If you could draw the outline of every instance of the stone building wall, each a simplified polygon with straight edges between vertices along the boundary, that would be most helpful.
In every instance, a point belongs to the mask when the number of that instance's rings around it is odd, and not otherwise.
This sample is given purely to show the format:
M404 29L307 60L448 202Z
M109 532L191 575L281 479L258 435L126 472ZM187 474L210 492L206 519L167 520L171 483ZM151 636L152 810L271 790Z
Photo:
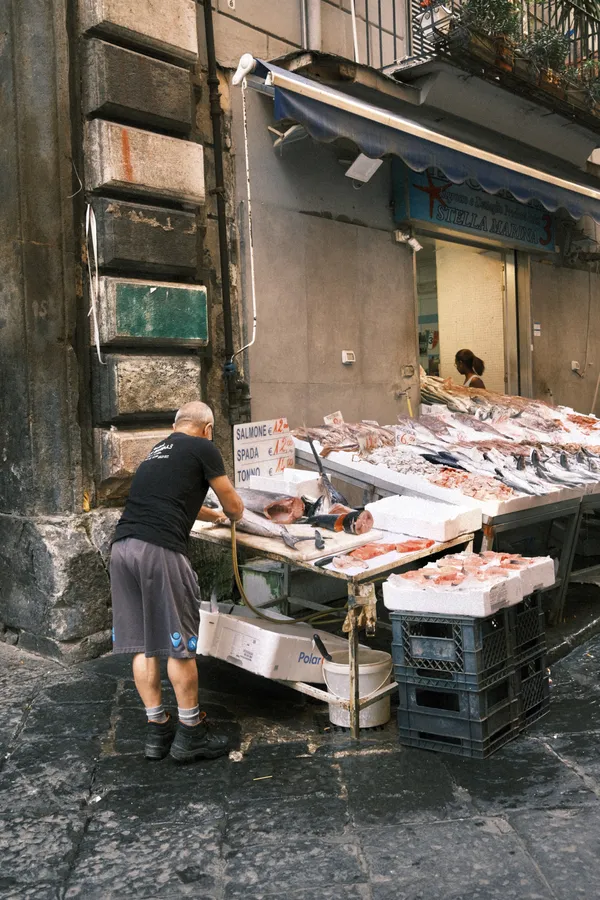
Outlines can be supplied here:
M0 10L0 73L6 89L2 94L3 198L0 244L2 307L0 330L2 378L2 467L0 473L0 634L19 645L70 661L101 652L110 646L110 593L106 566L110 538L132 475L152 445L170 430L174 411L187 400L204 398L215 408L216 434L229 465L231 454L227 404L223 386L223 330L212 149L205 66L198 49L202 7L193 0L39 0L34 3L12 0ZM94 210L97 229L99 355L94 341L87 260L93 242L84 236L87 203Z

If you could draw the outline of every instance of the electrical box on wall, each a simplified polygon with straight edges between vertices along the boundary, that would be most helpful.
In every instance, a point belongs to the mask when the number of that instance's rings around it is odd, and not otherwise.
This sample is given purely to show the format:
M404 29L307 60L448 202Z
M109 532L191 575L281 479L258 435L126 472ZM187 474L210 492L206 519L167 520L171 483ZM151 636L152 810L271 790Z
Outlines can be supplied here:
M348 366L353 365L356 361L356 355L354 351L350 350L342 350L342 364Z

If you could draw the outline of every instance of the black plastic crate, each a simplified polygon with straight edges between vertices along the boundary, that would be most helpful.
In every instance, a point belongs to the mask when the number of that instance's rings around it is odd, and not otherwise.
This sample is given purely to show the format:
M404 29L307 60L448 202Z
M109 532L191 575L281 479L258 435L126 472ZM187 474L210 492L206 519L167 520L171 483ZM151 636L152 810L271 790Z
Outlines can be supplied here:
M490 756L506 744L520 735L519 724L514 722L494 734L491 739L487 739L483 741L474 741L467 739L433 734L426 732L414 731L404 728L399 724L399 739L401 744L409 747L477 759L484 759Z
M542 595L538 593L527 597L521 603L509 609L509 616L515 665L519 665L526 660L545 652L546 648L545 623L545 618L542 599Z
M537 657L528 661L518 668L516 673L520 704L521 720L521 727L526 728L547 714L550 704L550 683L545 654L541 654Z
M478 691L503 679L514 671L510 622L507 608L492 616L484 618L458 616L447 616L391 612L393 636L392 652L396 676L396 680L418 680L431 686L442 683L472 691Z
M479 692L470 690L426 687L420 683L400 682L398 719L400 727L405 730L461 740L483 742L492 740L495 734L520 722L521 706L516 690L516 681L513 674L502 681Z

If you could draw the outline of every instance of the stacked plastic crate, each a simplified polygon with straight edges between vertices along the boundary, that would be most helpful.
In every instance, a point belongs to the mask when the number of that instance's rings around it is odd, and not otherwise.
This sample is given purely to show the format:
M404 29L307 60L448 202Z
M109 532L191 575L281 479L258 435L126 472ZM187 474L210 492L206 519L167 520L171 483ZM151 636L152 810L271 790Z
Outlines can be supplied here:
M485 758L512 739L547 711L549 703L549 681L546 668L544 618L540 595L532 595L516 606L506 608L487 618L416 613L392 612L394 670L399 689L398 722L401 744L476 758Z

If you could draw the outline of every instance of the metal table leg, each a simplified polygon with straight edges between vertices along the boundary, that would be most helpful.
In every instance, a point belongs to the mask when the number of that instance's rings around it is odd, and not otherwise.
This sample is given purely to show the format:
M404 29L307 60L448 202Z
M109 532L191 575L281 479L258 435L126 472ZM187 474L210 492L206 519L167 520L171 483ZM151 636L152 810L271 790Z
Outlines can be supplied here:
M557 575L559 586L552 603L549 619L551 625L558 624L563 618L571 572L583 517L583 509L581 505L576 513L570 516L560 557Z
M350 716L351 735L354 740L359 740L360 724L359 650L359 629L364 627L368 636L375 633L377 617L375 585L371 583L350 583L348 589L348 612L343 629L349 636L350 700L349 712Z
M489 524L484 524L482 528L481 552L490 551L493 549L496 534L494 526Z
M361 611L359 607L354 606L348 611L349 629L349 654L350 682L349 714L352 739L358 741L360 730L360 697L359 674L359 638L358 617Z

